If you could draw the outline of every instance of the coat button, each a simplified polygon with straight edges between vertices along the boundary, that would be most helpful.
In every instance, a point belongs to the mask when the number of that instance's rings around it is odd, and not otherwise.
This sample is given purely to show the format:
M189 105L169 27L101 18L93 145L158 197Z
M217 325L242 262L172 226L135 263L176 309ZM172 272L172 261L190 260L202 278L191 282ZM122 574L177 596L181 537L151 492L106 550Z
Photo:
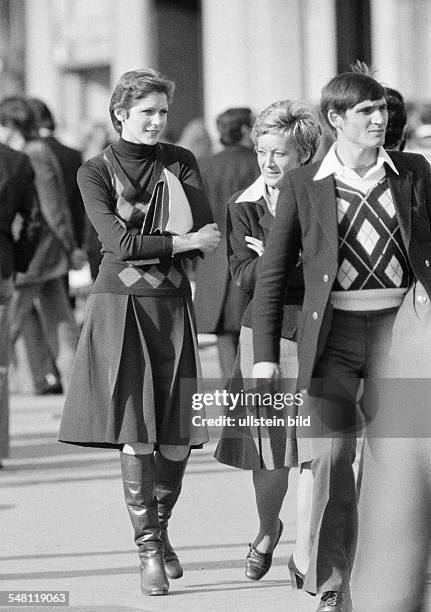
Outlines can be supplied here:
M425 261L425 266L429 268L430 266L430 262L427 258Z
M428 301L428 297L425 295L418 295L417 298L418 303L423 304L424 304Z
M312 318L315 320L319 319L318 318L318 314L317 312L313 312L312 314Z
M326 273L323 277L323 280L325 283L329 281L329 277Z

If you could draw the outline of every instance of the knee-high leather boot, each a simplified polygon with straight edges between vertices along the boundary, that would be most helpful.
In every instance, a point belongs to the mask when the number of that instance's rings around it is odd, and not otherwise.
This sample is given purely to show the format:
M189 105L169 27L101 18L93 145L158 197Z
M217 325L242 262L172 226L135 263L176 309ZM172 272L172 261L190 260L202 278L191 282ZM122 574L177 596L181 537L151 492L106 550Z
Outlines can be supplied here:
M144 594L151 595L168 595L169 584L165 570L163 555L163 544L161 538L161 530L158 515L158 504L155 492L155 466L153 454L141 455L131 455L121 452L121 467L126 504L135 534L135 542L138 548L141 565L141 589Z
M158 502L158 514L161 530L161 536L164 546L164 557L166 573L169 578L174 579L182 577L183 573L183 569L177 555L172 547L168 537L168 521L171 516L173 508L177 501L181 491L183 478L186 467L188 461L188 457L180 461L173 461L166 458L158 451L155 456L156 474L156 494Z

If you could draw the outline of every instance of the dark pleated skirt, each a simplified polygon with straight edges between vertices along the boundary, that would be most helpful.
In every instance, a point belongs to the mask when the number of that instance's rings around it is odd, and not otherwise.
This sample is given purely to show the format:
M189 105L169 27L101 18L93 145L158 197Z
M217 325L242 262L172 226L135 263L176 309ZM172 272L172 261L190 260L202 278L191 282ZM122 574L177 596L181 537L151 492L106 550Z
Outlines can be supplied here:
M298 413L297 406L293 405L280 410L267 406L259 406L255 408L240 409L240 414L235 414L235 411L229 411L229 416L235 417L235 425L224 427L214 455L219 462L245 470L274 469L297 466L311 459L309 440L297 439L295 426L288 426L288 416L294 419ZM252 388L253 344L251 329L243 326L241 330L239 348L233 376L228 388L231 393L240 393L244 387L251 392L259 392L262 396L273 391L270 387ZM294 394L296 389L296 379L298 370L296 344L282 337L280 345L280 366L282 377L278 390L284 394L290 393ZM279 419L282 424L273 426L247 424L247 416L268 419Z
M192 425L192 393L199 391L200 369L192 302L188 297L163 297L159 298L119 294L97 293L90 297L87 317L81 335L65 403L59 434L59 441L85 446L121 448L123 444L144 443L199 446L208 440L206 428Z

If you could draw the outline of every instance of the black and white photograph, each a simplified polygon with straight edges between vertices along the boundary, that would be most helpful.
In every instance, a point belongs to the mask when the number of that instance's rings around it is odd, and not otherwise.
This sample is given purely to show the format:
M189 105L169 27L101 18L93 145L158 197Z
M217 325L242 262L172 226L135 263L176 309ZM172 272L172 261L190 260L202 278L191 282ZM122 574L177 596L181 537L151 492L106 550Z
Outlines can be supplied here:
M151 612L431 612L431 2L427 0L0 0L0 611Z

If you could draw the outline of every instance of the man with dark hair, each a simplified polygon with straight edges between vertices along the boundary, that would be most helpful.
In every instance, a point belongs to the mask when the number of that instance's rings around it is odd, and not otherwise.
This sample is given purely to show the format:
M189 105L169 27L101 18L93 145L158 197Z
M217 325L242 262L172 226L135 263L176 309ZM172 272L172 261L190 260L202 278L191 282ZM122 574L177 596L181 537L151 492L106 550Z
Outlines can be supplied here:
M280 192L276 219L267 244L255 292L253 329L256 379L273 379L278 373L279 341L284 288L296 264L301 248L305 288L303 309L299 316L297 333L299 365L298 388L305 390L303 398L311 419L311 450L314 485L311 525L311 554L309 568L304 568L304 590L322 595L318 612L350 612L349 581L354 558L357 528L355 482L352 465L355 455L356 394L363 378L366 398L369 387L367 379L383 377L395 316L413 277L421 281L429 297L431 293L431 170L423 156L396 152L387 153L383 147L388 116L384 88L369 75L347 72L332 79L322 90L321 112L337 140L322 161L288 173Z
M34 173L27 156L12 149L0 143L0 310L0 460L8 455L9 436L8 421L9 410L8 401L8 372L10 353L10 304L13 291L15 273L20 272L25 272L36 250L40 232L40 218L38 200L34 185ZM14 231L14 223L18 217L21 221L20 228Z
M208 196L214 218L222 235L222 240L219 250L198 263L196 271L196 290L195 303L198 331L202 333L212 333L217 334L219 357L222 374L225 379L232 374L235 359L243 309L248 298L234 283L231 277L226 252L226 218L227 202L234 193L247 187L258 177L260 172L250 138L253 120L251 110L247 108L232 108L219 115L216 122L223 150L199 162L205 190Z

